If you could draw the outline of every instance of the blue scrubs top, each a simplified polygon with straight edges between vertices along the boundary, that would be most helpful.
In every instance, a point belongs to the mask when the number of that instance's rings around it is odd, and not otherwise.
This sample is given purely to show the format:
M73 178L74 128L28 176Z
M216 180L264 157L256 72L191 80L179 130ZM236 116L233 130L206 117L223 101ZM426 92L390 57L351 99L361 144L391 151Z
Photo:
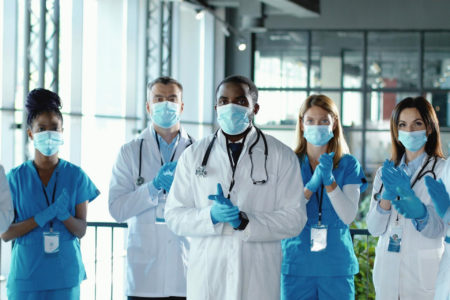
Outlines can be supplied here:
M318 218L319 204L318 193L314 193L307 204L307 214L308 218L307 223L299 236L283 240L282 245L283 256L282 273L286 275L303 276L346 276L358 273L358 262L354 253L349 226L342 222L336 213L324 188L323 194L322 213L322 224L328 225L327 246L325 250L318 252L311 252L310 248L311 232L311 227L318 224ZM333 175L338 186L342 189L344 185L351 184L360 184L360 191L363 192L367 187L367 183L361 166L355 157L347 154L343 156L339 162L338 167L333 170ZM304 159L300 159L301 171L304 184L308 183L312 176L312 173L308 158L305 154Z
M59 252L55 254L44 254L43 232L48 232L50 228L50 222L46 224L44 228L38 227L23 236L16 239L12 250L11 267L6 288L21 291L32 291L67 288L79 285L86 277L85 271L81 256L79 240L73 234L68 231L62 222L55 218L53 222L53 231L59 232ZM15 222L20 222L33 217L48 206L43 190L43 185L36 169L31 160L11 170L7 177L10 187L15 213ZM51 203L54 189L56 181L55 201L65 188L70 196L68 209L72 216L75 216L75 205L95 199L100 193L97 188L81 168L66 161L60 159L45 190Z

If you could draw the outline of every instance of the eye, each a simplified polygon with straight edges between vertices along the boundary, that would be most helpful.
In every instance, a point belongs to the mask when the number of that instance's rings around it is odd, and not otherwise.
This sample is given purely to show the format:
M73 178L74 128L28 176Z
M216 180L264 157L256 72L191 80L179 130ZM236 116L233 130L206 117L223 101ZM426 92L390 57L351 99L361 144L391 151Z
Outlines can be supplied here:
M320 123L324 125L329 125L330 123L329 119L323 119L323 121L322 119Z
M47 130L46 129L45 127L39 127L38 132L42 132Z
M228 99L224 98L220 98L218 101L218 105L220 106L225 105L229 103Z
M421 127L423 124L423 122L421 121L416 121L415 124L416 126Z
M406 126L406 124L405 123L401 123L397 125L399 126L397 127L402 128Z
M247 106L248 104L248 100L245 98L240 98L239 100L238 98L237 104L241 105L242 106Z
M305 120L305 122L306 125L310 125L314 122L313 121L312 119L309 119Z

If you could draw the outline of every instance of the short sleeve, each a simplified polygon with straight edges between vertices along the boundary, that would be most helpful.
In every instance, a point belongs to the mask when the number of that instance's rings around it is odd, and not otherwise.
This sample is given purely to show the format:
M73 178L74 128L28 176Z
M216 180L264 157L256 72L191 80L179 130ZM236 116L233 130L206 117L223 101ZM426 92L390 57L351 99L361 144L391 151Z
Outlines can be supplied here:
M360 184L360 193L363 193L366 189L368 185L364 172L361 165L355 157L351 155L345 155L341 160L344 170L345 168L344 175L344 185L351 184Z
M86 201L87 200L90 202L96 198L100 193L100 192L95 185L83 170L79 169L80 171L78 182L77 191L77 195L76 204L82 203Z

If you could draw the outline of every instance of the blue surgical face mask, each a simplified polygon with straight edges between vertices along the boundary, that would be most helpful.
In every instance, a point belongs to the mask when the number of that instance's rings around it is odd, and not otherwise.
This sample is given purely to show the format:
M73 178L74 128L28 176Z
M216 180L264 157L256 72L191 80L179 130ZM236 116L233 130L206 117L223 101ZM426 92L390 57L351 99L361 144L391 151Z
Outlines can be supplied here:
M42 131L44 132L33 133L33 140L35 148L45 156L51 156L55 154L59 151L59 146L63 144L63 137L61 132L55 131Z
M334 135L332 129L332 125L304 125L304 136L307 141L311 144L315 146L322 146L328 143L329 140L333 138Z
M164 128L169 128L175 125L179 121L180 117L180 104L167 101L162 102L154 103L151 104L151 117L153 122L158 126Z
M425 130L413 131L412 132L404 131L399 130L398 133L399 133L398 138L399 140L403 145L406 149L412 152L416 152L417 151L423 147L427 141L426 131Z
M250 124L249 115L251 114L251 110L247 107L239 105L233 104L229 104L221 106L217 106L217 120L221 128L226 134L233 135L237 135L242 133L248 128Z

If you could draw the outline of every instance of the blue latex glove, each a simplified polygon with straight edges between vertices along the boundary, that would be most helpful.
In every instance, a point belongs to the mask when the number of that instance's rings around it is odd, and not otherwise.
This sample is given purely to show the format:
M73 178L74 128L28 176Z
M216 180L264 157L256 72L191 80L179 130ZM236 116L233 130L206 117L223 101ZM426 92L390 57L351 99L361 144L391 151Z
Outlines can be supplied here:
M385 186L384 186L382 195L381 196L382 199L387 200L396 200L397 196L397 193L393 190L391 190ZM384 163L383 162L382 172L384 168L385 169L390 169L394 168L395 170L395 166L393 162L387 159L386 159Z
M333 152L329 153L325 153L321 155L319 159L319 163L318 167L322 176L322 180L324 185L327 186L331 185L335 180L335 179L332 173L333 167L333 159L335 154L336 153Z
M425 179L425 183L427 187L430 196L435 206L436 211L441 218L445 218L444 217L447 211L450 206L450 199L449 195L446 190L445 186L441 179L438 181L428 175Z
M315 192L319 189L322 183L322 176L318 167L316 167L312 176L308 183L305 186L307 189L314 193Z
M400 197L400 200L395 200L391 202L395 209L406 218L413 219L422 219L426 216L427 212L425 206L415 194L411 188L405 190L400 186L396 188L397 193Z
M404 191L408 191L408 190L414 194L411 188L410 183L410 179L408 175L404 171L399 169L392 166L383 166L382 170L382 174L381 178L385 188L389 194L388 198L393 194L398 195L396 188L399 187ZM396 198L392 199L387 199L392 201Z
M207 199L215 201L211 208L210 215L211 213L211 218L214 224L221 222L228 222L234 228L238 228L241 222L239 218L239 209L231 203L230 199L224 197L222 188L219 182L217 186L217 195L209 195Z
M57 211L57 207L53 204L36 214L34 217L35 222L41 227L43 227L50 221L56 217Z
M55 202L56 210L56 216L58 220L63 221L67 220L71 215L68 209L69 203L69 195L66 189L64 188L62 192L58 197Z
M165 191L169 192L172 184L176 167L177 163L175 160L174 162L170 162L163 165L160 169L155 177L152 182L155 187L156 188L160 190L160 189L164 189Z

